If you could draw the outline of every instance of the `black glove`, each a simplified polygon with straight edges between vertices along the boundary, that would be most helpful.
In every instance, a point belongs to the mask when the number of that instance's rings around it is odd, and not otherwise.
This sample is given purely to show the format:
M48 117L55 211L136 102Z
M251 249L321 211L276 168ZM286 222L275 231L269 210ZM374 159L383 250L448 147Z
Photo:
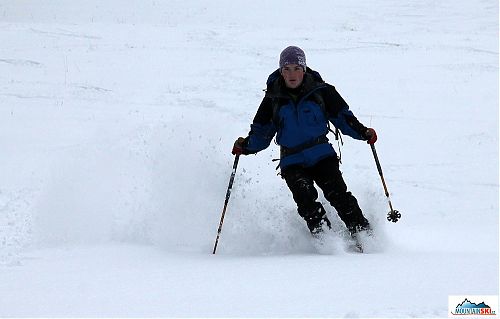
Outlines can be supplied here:
M376 131L372 128L368 128L364 134L368 144L374 144L377 140L377 136Z
M245 146L246 142L245 138L241 137L239 137L234 143L232 151L233 156L234 155L244 155L248 154L246 150L245 151Z

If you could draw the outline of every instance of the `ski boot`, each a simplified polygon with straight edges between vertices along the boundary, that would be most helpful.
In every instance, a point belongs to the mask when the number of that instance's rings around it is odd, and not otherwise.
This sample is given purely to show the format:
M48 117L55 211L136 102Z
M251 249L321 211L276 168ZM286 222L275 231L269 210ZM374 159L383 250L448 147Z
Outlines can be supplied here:
M373 230L370 225L368 221L365 219L362 223L348 227L348 230L352 241L352 245L351 248L355 251L362 253L364 252L363 243L362 244L362 239L368 237L373 237Z

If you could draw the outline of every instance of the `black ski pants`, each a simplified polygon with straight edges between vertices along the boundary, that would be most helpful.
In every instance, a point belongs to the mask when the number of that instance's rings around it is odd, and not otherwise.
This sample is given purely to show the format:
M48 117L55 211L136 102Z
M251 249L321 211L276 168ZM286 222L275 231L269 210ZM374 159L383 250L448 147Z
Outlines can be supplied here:
M284 168L281 173L292 193L295 202L296 202L299 215L307 221L312 219L319 220L324 217L317 214L324 214L325 210L318 201L318 193L315 187L314 182L322 190L325 197L337 212L340 218L351 232L355 232L360 229L365 229L369 227L369 223L363 215L361 210L355 197L348 191L339 168L339 161L335 156L331 156L320 161L312 167L306 167L295 165Z

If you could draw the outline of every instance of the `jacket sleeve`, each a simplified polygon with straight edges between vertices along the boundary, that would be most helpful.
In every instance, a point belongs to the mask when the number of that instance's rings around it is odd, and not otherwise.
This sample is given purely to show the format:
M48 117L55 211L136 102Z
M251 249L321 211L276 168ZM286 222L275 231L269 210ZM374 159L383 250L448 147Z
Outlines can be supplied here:
M356 139L363 140L367 140L366 134L367 128L362 124L357 119L349 108L349 106L332 85L327 85L324 91L325 106L329 121L344 134Z
M250 131L248 135L245 139L243 146L247 154L253 154L265 149L269 146L272 140L276 133L277 129L272 120L273 115L272 106L272 99L265 96L259 107L252 124L251 123Z

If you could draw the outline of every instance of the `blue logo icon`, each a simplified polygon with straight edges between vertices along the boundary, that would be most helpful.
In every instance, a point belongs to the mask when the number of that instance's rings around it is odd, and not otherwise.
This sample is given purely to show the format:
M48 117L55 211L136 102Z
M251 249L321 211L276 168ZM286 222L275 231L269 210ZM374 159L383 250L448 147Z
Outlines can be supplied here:
M484 301L478 304L472 302L466 298L463 302L457 305L455 309L452 313L454 315L496 315L495 311L491 309L491 307L485 304Z

